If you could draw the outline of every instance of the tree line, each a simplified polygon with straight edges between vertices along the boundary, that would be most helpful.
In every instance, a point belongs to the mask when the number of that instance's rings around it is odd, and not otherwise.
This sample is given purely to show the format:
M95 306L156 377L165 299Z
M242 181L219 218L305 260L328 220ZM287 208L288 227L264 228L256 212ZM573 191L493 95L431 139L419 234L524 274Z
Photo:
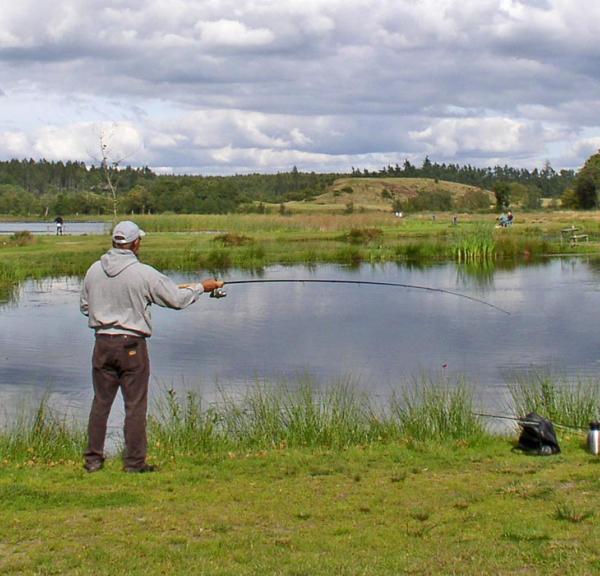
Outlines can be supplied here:
M515 202L526 208L540 208L542 196L560 199L562 207L585 209L597 208L600 204L600 152L589 158L580 171L566 170L555 171L547 161L541 170L501 166L482 168L432 162L427 156L419 168L406 160L401 164L389 165L377 170L352 168L350 174L303 172L294 167L289 171L272 174L250 174L226 176L158 175L147 167L110 167L105 164L88 166L82 162L54 162L31 159L0 161L0 213L19 215L87 214L110 214L114 207L108 184L109 176L115 187L118 210L123 213L221 213L262 211L265 203L281 203L292 200L309 200L325 192L335 179L342 177L371 178L393 177L398 178L428 178L466 184L494 191L499 210ZM441 210L448 203L448 199L435 197L436 207ZM483 198L472 198L472 203L483 202ZM432 209L418 205L413 209Z
M355 177L370 178L392 177L403 178L429 178L447 181L479 187L485 189L492 190L497 183L518 184L539 190L539 196L559 198L574 182L576 174L574 170L565 170L555 171L548 161L541 170L535 169L531 170L506 166L500 166L480 168L469 165L461 166L457 164L449 164L433 162L427 156L420 167L413 165L409 160L405 160L401 167L399 164L385 166L379 170L371 171L364 169L352 168L351 176Z
M324 192L339 175L301 172L295 167L289 172L273 174L256 174L225 176L171 176L158 175L148 168L88 166L80 162L57 162L30 160L0 161L0 213L20 215L79 214L110 214L114 208L111 186L115 188L118 208L121 213L228 213L238 211L261 211L261 202L280 202L309 199Z

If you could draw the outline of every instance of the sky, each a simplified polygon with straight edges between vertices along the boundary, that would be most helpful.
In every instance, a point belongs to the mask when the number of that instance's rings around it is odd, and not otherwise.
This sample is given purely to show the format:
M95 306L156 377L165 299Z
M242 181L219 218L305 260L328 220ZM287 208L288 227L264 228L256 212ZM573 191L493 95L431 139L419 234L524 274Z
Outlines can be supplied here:
M27 158L100 163L102 142L110 161L149 167L160 173L223 174L288 171L294 166L303 171L348 172L352 167L374 169L408 160L420 166L426 156L436 162L492 166L499 164L534 169L549 161L554 169L578 169L600 146L600 2L581 0L22 0L4 3L0 12L0 160Z

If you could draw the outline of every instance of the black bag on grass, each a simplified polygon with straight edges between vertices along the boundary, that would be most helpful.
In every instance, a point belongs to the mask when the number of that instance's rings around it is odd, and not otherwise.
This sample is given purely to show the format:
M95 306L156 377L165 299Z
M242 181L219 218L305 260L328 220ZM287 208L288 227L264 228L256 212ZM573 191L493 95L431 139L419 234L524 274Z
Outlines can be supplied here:
M522 430L518 442L518 449L530 454L541 455L550 455L560 453L560 449L553 425L549 420L544 418L533 412L525 415L525 418L519 420L519 425Z

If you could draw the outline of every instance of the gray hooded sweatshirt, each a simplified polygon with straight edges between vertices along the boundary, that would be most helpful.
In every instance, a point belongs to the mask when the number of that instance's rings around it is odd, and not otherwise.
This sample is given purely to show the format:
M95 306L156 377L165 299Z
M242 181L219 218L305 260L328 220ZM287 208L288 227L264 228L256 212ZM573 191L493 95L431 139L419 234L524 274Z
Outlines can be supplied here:
M204 290L201 283L185 288L179 288L173 281L150 266L141 263L133 252L129 250L112 248L90 267L85 276L80 297L80 308L83 314L89 317L88 325L95 330L97 334L122 334L149 337L152 333L150 308L151 304L176 309L181 309L193 304Z

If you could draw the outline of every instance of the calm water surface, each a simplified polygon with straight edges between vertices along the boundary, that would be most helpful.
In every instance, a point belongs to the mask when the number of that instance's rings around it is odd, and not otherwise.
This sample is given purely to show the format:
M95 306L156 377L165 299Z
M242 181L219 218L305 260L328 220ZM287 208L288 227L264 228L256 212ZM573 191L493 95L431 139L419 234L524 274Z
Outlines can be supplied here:
M0 221L0 235L10 235L16 232L27 231L37 235L42 234L56 234L56 225L53 221L45 222L18 222L14 221L8 222L4 221ZM111 222L72 222L66 221L62 232L66 235L74 235L103 234L108 232L111 226Z
M260 284L229 286L227 299L214 300L205 295L191 307L180 312L153 307L154 334L149 342L152 367L152 394L156 397L163 388L198 389L205 399L215 399L219 388L239 392L259 378L292 380L307 372L324 385L349 376L358 386L385 400L402 382L426 373L434 377L463 375L476 386L478 402L487 409L502 409L507 403L507 383L517 375L536 370L571 376L597 375L600 356L600 264L598 260L554 259L542 264L495 272L484 279L467 275L451 263L423 269L392 265L351 269L338 266L296 267L274 267L264 270L263 278L320 278L398 282L434 286L482 298L511 312L510 316L462 298L416 290L370 286L306 284ZM20 405L49 393L52 403L82 419L86 416L91 398L90 362L94 338L78 308L79 278L63 278L23 284L14 299L0 305L0 421L14 415ZM225 279L243 279L252 277L243 272L230 272ZM188 280L190 276L172 275L176 281ZM120 405L113 412L113 420L120 418Z

